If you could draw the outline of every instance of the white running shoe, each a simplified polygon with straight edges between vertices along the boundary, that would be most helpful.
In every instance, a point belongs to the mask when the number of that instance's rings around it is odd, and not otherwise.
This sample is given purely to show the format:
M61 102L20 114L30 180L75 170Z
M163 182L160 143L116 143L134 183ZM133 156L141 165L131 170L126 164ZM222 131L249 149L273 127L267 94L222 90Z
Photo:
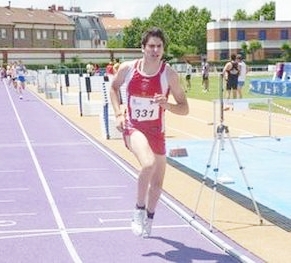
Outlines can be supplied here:
M143 231L143 237L146 238L150 237L152 228L153 219L147 218L146 219Z
M132 220L131 224L132 232L137 236L142 236L143 234L144 227L146 215L146 210L144 209L135 209Z

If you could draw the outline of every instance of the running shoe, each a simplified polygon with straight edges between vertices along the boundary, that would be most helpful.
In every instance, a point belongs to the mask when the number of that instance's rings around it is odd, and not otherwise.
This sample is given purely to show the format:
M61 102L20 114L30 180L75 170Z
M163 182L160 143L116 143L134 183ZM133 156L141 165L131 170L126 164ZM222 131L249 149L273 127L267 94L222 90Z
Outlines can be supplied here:
M147 218L145 222L145 223L143 231L143 236L144 238L148 238L151 234L153 219Z
M132 232L137 236L142 236L143 234L144 227L146 215L146 210L144 209L135 209L132 220L131 224Z

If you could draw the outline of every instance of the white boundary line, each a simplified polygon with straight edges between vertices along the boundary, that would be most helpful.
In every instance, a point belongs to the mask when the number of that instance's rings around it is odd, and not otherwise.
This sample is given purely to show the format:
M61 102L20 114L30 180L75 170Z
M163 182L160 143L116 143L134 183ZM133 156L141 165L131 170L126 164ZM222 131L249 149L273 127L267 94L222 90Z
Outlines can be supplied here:
M232 247L224 241L215 235L206 228L200 224L190 215L183 210L163 194L162 193L161 200L166 206L170 208L187 222L195 229L213 243L230 255L234 257L238 260L243 263L255 263L254 261ZM96 141L70 121L64 116L50 105L44 100L37 96L32 92L31 92L36 98L40 100L49 108L53 111L68 124L78 132L82 135L95 146L102 151L111 159L118 165L130 174L133 178L137 179L137 174L131 169L114 154L106 149L106 147Z

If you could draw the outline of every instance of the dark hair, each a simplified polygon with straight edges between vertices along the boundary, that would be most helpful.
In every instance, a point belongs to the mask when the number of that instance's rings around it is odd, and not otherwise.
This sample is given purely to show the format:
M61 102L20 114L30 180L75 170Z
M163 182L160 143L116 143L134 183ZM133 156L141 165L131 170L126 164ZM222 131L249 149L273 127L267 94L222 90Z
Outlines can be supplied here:
M236 57L237 59L242 60L243 58L241 54L238 54Z
M156 37L161 39L163 43L164 46L166 46L166 39L164 33L161 29L157 27L154 27L147 30L147 31L143 33L141 42L142 46L145 46L147 43L150 37Z
M236 54L231 54L231 60L235 60L236 58Z

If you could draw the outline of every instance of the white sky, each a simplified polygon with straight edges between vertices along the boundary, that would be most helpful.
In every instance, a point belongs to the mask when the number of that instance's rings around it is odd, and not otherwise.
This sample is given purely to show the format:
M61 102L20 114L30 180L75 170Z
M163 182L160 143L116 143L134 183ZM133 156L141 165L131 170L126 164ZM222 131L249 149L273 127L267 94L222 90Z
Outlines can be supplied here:
M83 12L90 11L112 11L117 18L121 18L130 19L136 17L143 18L147 18L158 5L162 5L169 4L178 10L185 10L193 5L199 8L206 8L212 12L212 18L216 19L223 18L230 18L233 16L237 9L242 9L247 11L247 14L251 14L265 4L273 0L244 0L240 1L236 0L166 0L92 0L94 1L86 0L51 0L47 1L39 0L10 0L11 6L14 7L27 8L31 7L41 9L47 9L50 5L54 4L57 6L62 6L66 9L68 9L72 6L80 6ZM0 7L7 6L9 2L8 0L0 0Z

